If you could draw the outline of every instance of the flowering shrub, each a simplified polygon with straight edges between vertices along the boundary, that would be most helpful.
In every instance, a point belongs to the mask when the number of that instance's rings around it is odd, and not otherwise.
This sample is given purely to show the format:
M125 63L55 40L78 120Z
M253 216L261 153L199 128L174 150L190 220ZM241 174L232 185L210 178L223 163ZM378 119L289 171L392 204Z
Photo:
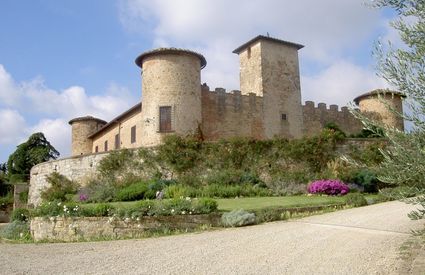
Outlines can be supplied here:
M338 180L319 180L312 182L308 187L308 192L312 194L318 194L337 195L344 195L348 193L350 189L347 185L342 182Z

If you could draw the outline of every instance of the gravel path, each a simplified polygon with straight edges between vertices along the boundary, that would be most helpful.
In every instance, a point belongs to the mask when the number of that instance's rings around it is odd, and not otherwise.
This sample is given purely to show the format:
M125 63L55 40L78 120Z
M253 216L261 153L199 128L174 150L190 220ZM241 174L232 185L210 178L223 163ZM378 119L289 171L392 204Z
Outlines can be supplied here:
M347 210L285 222L276 222L254 226L148 239L100 242L43 244L0 244L0 273L5 274L394 274L403 273L400 269L399 248L410 236L410 229L423 227L424 221L412 221L405 215L415 207L399 202L389 202L371 206Z

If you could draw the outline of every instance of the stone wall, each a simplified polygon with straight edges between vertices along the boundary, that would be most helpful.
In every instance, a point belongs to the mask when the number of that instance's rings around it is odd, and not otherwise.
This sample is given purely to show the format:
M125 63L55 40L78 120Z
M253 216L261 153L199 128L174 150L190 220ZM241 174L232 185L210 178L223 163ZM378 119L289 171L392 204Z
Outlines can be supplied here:
M402 131L404 130L404 119L391 110L392 107L397 113L403 113L402 102L401 96L396 96L393 94L386 94L384 95L373 95L363 98L359 100L359 106L360 110L366 114L366 115L391 127L394 127Z
M26 183L22 183L24 184L14 184L14 200L13 207L14 209L19 208L26 208L27 206L27 202L25 201L21 201L20 196L21 198L21 193L23 193L28 192L29 188L28 184Z
M315 103L311 101L306 101L304 106L302 106L303 110L304 128L304 135L311 136L319 133L327 123L332 122L338 125L342 131L343 131L347 134L353 134L358 133L363 129L362 123L349 112L348 107L342 107L340 111L338 105L330 105L330 108L328 110L325 103L319 103L317 107L315 107Z
M213 91L209 91L209 87L204 85L202 91L202 132L206 140L217 140L221 138L242 137L250 137L258 139L264 139L264 130L262 117L263 107L262 97L259 97L252 93L248 95L241 95L241 91L233 91L230 93L226 93L225 89L218 88Z
M171 229L192 230L204 225L218 226L220 221L220 214L215 213L207 215L187 215L165 216L156 217L148 216L137 219L126 219L122 220L114 217L55 217L47 218L37 217L32 219L30 223L31 234L35 241L47 240L64 241L71 241L86 240L104 238L134 238L141 237L147 232L156 232L162 229Z
M158 51L155 55L148 56L143 59L142 98L143 109L142 110L142 137L141 142L142 146L155 146L160 144L164 135L170 134L168 133L159 131L159 108L163 106L170 106L172 114L171 121L172 132L182 135L193 133L201 122L201 82L200 78L201 62L199 57L193 54L189 54L184 51L175 50L175 53L171 53Z
M41 204L41 191L50 186L45 177L54 172L57 172L67 177L72 180L78 181L84 184L95 175L97 166L101 159L108 155L108 153L100 153L98 154L94 154L81 156L77 156L43 163L37 165L32 168L30 174L30 184L29 189L28 204L34 206Z

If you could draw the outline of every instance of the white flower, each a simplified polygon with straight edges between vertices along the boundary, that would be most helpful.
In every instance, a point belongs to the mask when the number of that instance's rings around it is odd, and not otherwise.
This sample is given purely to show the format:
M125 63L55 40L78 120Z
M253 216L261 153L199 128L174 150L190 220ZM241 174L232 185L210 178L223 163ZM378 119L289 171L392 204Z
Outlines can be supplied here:
M61 202L59 202L58 201L57 206L60 206L61 204ZM49 202L49 204L50 204L50 203Z
M182 211L181 214L184 215L186 214L186 211Z
M191 198L189 197L184 198L188 201L190 201Z
M174 213L176 211L173 209L171 209L171 213Z

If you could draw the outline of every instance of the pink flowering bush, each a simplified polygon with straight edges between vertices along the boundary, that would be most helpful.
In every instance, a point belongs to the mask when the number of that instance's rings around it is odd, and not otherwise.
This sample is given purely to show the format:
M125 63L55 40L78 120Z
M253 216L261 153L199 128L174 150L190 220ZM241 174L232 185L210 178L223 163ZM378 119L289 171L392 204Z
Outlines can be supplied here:
M337 195L344 195L348 193L350 189L347 185L342 182L338 180L319 180L312 182L308 187L308 192L312 194L318 194Z

